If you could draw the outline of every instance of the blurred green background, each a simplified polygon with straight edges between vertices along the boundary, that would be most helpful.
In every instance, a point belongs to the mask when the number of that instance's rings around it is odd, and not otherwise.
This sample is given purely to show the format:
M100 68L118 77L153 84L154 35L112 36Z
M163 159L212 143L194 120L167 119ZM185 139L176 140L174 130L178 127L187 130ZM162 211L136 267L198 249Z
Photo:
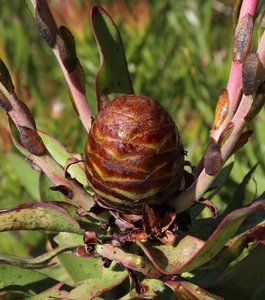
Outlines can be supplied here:
M85 72L86 78L87 95L91 106L95 112L94 80L99 64L99 55L89 22L89 9L92 4L102 4L112 15L120 30L124 43L135 92L150 96L160 102L171 113L180 131L185 148L188 152L187 158L194 166L198 162L206 146L214 114L214 110L219 91L226 86L231 62L232 16L232 1L200 0L173 0L161 1L149 0L111 1L49 0L49 4L58 23L66 25L74 34L77 47L77 53ZM18 95L29 107L35 117L38 127L49 132L72 152L82 153L86 136L85 132L71 105L62 73L52 52L41 39L35 27L30 1L0 0L0 56L9 67ZM0 209L28 202L54 199L42 199L39 190L39 175L15 149L9 136L5 113L1 109L0 114ZM264 109L249 126L254 132L249 143L228 161L234 163L232 171L224 186L213 199L221 210L234 196L237 186L253 165L260 163L247 187L245 203L264 192L265 164L265 115ZM22 255L34 255L35 251L41 251L45 243L45 235L41 233L0 233L0 250L11 254Z

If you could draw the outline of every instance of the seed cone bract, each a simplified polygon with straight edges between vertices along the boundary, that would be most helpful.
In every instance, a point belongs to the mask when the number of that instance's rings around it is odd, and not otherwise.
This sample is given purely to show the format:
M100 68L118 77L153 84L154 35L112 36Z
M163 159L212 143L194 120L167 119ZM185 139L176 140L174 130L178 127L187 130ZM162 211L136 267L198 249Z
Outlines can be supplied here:
M180 185L184 164L184 153L178 130L173 120L160 104L148 97L140 95L124 95L116 98L107 104L98 114L92 125L87 141L85 150L86 168L87 177L96 194L96 201L102 206L128 213L141 213L143 204L158 205L168 200L170 205L170 198Z

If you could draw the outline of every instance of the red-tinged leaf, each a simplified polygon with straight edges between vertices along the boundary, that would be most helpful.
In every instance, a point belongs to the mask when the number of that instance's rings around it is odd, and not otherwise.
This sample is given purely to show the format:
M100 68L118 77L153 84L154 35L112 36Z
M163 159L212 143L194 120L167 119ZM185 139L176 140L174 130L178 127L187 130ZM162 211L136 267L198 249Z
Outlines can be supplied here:
M205 300L220 300L225 299L220 296L212 293L194 284L189 282L182 279L177 279L173 280L169 280L165 281L165 284L170 287L178 298L179 299L185 299L198 300L196 299Z
M230 210L226 210L223 214L222 216L218 216L215 218L209 218L203 219L197 218L196 220L194 216L192 219L193 219L192 225L189 229L189 234L190 234L204 240L207 240L212 234L216 229L226 214L230 213ZM250 230L255 227L261 224L265 219L265 210L259 210L245 220L243 224L240 227L240 232L243 233L247 233L247 230ZM241 206L236 206L232 209L234 210L239 207L243 207L244 205L245 204L240 202L237 205L241 204ZM236 201L236 198L233 198L231 202Z
M190 258L195 256L203 246L205 242L193 236L187 235L182 239L175 245L161 245L161 243L152 244L148 241L144 242L137 242L139 246L140 246L147 256L152 262L162 273L167 274L176 274L178 270L179 270L190 261Z
M94 6L91 11L91 18L94 35L97 42L100 53L101 64L96 77L95 83L98 105L98 110L100 110L104 105L115 97L115 95L122 94L132 94L134 93L131 82L130 76L128 71L126 57L124 52L124 48L120 34L118 29L109 15L101 6Z
M66 210L58 206L51 203L43 202L37 202L39 203L27 204L18 206L14 208L0 210L0 231L17 230L43 230L59 232L65 231L66 232L70 232L82 234L82 231L77 222Z
M211 212L214 218L215 217L218 215L218 210L216 206L215 206L213 202L208 199L203 199L201 200L200 201L200 205L201 203L204 207L205 206L210 209Z
M203 241L191 236L187 235L174 246L155 245L147 242L143 243L137 242L147 256L160 271L166 274L178 274L187 271L191 271L207 262L217 255L227 242L235 233L246 218L257 211L265 209L265 200L256 202L250 206L239 209L231 213L225 217L216 229L211 235L206 242Z
M252 238L256 239L257 240L264 245L265 245L265 224L262 224L262 225L254 227L252 230L249 230L248 235L249 236Z
M258 228L264 228L264 223L259 225L231 239L225 246L218 255L208 262L199 268L192 271L193 276L192 281L194 283L204 287L208 287L211 284L223 273L227 266L239 257L244 250L248 249L251 243L251 247L259 242L253 240L256 238L250 235Z

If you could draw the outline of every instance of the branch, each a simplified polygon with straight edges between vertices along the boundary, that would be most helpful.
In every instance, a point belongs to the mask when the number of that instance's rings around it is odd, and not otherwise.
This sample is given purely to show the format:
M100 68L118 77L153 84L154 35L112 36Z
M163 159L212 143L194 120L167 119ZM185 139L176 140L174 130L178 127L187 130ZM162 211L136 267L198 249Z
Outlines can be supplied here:
M214 140L218 140L221 134L228 124L232 119L239 105L242 94L242 84L243 86L242 70L244 58L246 57L249 52L251 45L254 22L255 15L258 3L258 0L248 1L244 0L242 4L238 21L234 34L233 43L233 58L229 77L227 86L228 100L227 115L225 115L225 111L222 115L222 107L218 107L218 102L216 108L217 108L211 136Z
M77 205L87 211L94 205L94 200L77 182L71 179L65 178L65 176L63 168L59 166L47 150L40 136L38 135L35 122L28 108L16 95L12 81L7 68L0 58L0 106L3 108L14 123L19 133L20 142L16 140L14 134L11 135L17 148L22 152L51 179L54 184L60 188L71 202Z
M76 55L76 50L74 38L69 29L64 26L57 27L57 25L45 0L32 0L32 3L35 9L36 13L35 17L36 25L41 36L52 50L62 70L71 95L72 103L81 121L88 132L91 126L92 118L92 113L87 100L85 92L85 76L81 65Z
M214 179L216 174L220 171L222 166L235 151L247 142L249 135L243 133L248 121L252 120L264 104L264 99L265 89L263 83L265 79L265 34L263 34L258 47L257 53L250 53L255 14L257 9L258 1L256 0L251 1L243 0L237 25L234 33L233 46L233 59L229 78L227 88L220 93L215 113L215 118L210 136L209 143L201 160L194 172L196 180L188 189L178 195L170 204L179 212L184 211L201 199L210 186Z

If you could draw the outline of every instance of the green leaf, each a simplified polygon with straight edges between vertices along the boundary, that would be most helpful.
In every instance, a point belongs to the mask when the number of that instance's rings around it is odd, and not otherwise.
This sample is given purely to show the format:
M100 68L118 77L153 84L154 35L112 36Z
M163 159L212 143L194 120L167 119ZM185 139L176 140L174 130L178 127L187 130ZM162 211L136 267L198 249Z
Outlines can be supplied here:
M59 282L62 282L70 287L75 287L75 284L72 279L66 271L64 267L58 262L57 264L51 265L50 266L46 268L38 269L38 271L42 274L49 276L49 277L54 279Z
M255 300L263 299L265 294L265 249L264 245L259 245L244 259L234 266L230 268L225 272L223 274L211 287L212 290L221 294L227 299Z
M226 182L229 177L234 165L234 163L232 162L222 168L222 169L215 178L211 185L210 190L211 188L215 189L207 196L207 199L212 199L215 194L217 194L220 189L224 186Z
M102 276L103 264L101 258L85 257L79 257L68 253L64 253L59 256L60 264L71 279L74 284L89 278L97 278ZM61 232L53 238L56 243L61 247L69 247L69 245L80 246L78 245L83 245L83 236L72 233L65 232Z
M45 233L38 231L23 231L17 232L15 235L14 233L9 231L10 232L1 232L0 235L0 249L1 253L7 253L13 255L25 257L28 256L29 251L30 252L39 252L40 248L45 242L46 240ZM19 243L19 247L17 247L18 242Z
M109 15L101 6L94 6L91 11L91 16L93 31L100 53L101 64L96 77L95 84L99 111L108 101L113 99L117 94L132 94L134 93L131 82L130 76L128 71L126 57L124 52L124 48L120 34L118 29Z
M66 247L70 245L82 245L83 243L83 236L82 236L78 234L67 232L60 232L60 233L56 235L53 239L60 247Z
M251 180L256 169L258 165L258 163L254 165L244 177L241 183L238 185L236 190L225 211L224 214L227 214L232 211L243 206L244 206L244 202L246 197L246 192L247 186L250 181Z
M147 256L160 271L167 274L174 274L182 272L182 268L188 263L190 259L194 257L202 249L205 242L193 236L188 235L181 239L177 245L161 245L160 243L152 244L148 241L142 242L137 242L139 246L140 246Z
M39 283L49 279L49 277L38 272L34 270L30 270L19 268L20 267L4 264L0 264L0 289L4 288L8 286L25 286L29 284Z
M101 295L101 294L110 290L117 286L122 282L123 282L128 275L127 271L126 271L121 267L117 264L113 262L109 268L103 268L102 271L101 276L97 277L96 276L87 279L83 281L74 289L70 292L69 297L71 299L87 299L85 300L93 299L97 296Z
M202 265L216 256L229 240L235 233L246 218L255 212L260 210L264 210L265 206L265 201L258 201L250 206L239 209L227 215L208 239L206 242L198 239L192 236L188 235L181 239L177 245L167 246L169 245L155 245L148 242L143 243L139 242L138 243L147 256L160 271L167 274L178 274L184 272L190 271Z
M71 250L74 250L77 246L70 245L66 247L58 247L55 249L35 258L24 258L12 255L4 254L0 254L0 262L8 263L9 264L24 268L41 268L48 267L47 263L57 256L61 253Z
M98 278L102 277L103 268L103 263L101 258L85 257L79 257L68 253L64 253L59 256L60 260L66 270L70 276L74 281L76 283L89 279Z
M74 280L73 275L68 272L66 266L65 268L64 262L60 259L60 255L58 258L58 264L55 265L48 268L44 269L41 270L42 273L47 274L51 277L61 281L69 285L74 287L76 286L76 282ZM83 240L83 236L82 236L78 234L66 232L60 232L60 233L56 235L53 239L56 244L58 244L59 248L64 248L71 247L75 248L84 244ZM73 255L70 256L73 257Z
M211 185L209 189L210 191L208 195L205 197L208 199L212 199L220 190L225 184L228 179L235 163L231 162L223 167L222 169L217 175ZM205 207L205 206L199 203L197 205L193 206L189 209L189 213L190 213L192 219L195 219L202 211Z
M5 156L7 160L11 165L17 175L19 180L33 199L35 200L39 200L38 183L39 173L31 167L30 163L25 160L25 159L18 155L13 152L8 152Z
M235 30L236 27L238 22L240 11L240 9L242 4L242 0L236 0L234 7L233 14L233 26Z
M56 199L56 201L64 201L64 197L62 193L58 191L51 190L51 186L52 188L54 185L52 181L50 179L45 173L41 173L39 179L39 189L40 199L43 201L50 201Z
M51 155L56 161L57 163L63 167L64 167L68 159L71 158L71 154L67 152L67 151L63 145L59 143L56 139L47 133L43 131L38 131L38 132L44 143ZM84 186L87 186L87 181L84 169L81 167L81 163L77 163L70 166L67 171L72 176L70 177L74 178Z
M43 230L59 232L63 231L70 232L78 233L82 234L82 231L77 222L68 212L60 207L55 205L51 203L43 202L37 202L39 203L21 205L14 208L0 210L0 231L17 230Z
M251 239L249 237L248 232L246 232L238 236L237 236L229 241L217 256L207 263L199 268L192 271L193 276L190 280L191 282L199 285L203 287L207 287L216 280L221 273L225 270L230 263L237 259L241 255L243 251L249 251L245 249L249 247L249 243Z

